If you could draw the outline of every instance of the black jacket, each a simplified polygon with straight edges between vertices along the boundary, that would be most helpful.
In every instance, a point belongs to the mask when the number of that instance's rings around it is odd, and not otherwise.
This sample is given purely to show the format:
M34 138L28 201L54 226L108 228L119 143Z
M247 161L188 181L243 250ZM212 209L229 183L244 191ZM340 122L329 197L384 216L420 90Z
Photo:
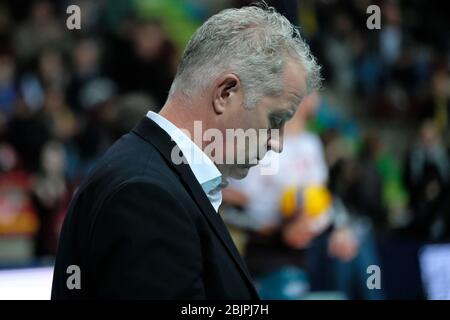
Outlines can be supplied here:
M59 241L52 287L52 299L128 298L161 299L259 299L248 271L235 246L220 216L215 210L187 164L174 165L171 160L172 149L176 146L168 134L146 116L131 132L123 136L105 153L89 176L79 188L71 202L64 222ZM71 264L80 267L81 289L68 289L67 281L74 273L68 268Z

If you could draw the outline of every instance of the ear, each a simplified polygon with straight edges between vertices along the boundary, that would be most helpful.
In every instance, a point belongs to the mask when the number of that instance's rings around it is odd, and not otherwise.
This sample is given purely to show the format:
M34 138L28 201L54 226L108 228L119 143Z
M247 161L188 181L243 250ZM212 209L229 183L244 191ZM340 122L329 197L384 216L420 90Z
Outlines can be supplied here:
M217 114L221 114L225 111L226 107L230 105L234 100L239 99L237 94L241 86L239 77L236 75L231 73L221 76L216 83L213 94L213 104L214 110Z

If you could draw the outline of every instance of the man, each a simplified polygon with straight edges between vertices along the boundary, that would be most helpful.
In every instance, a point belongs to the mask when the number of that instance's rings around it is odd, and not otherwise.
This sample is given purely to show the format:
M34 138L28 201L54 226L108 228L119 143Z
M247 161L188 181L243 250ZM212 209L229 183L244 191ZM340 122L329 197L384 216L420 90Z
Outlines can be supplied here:
M109 149L77 192L70 206L62 229L56 261L51 298L136 298L169 299L259 299L245 264L236 249L218 212L222 197L221 192L227 177L244 178L250 167L270 149L281 153L283 124L292 116L302 97L320 83L319 68L297 31L285 18L270 8L247 7L240 9L229 9L213 16L196 31L185 50L167 100L159 114L150 112L130 133L123 136ZM265 139L258 139L257 153L247 145L241 146L234 139L223 144L223 149L204 153L209 143L189 139L196 134L194 121L201 124L202 131L210 129L223 133L231 129L272 129L281 131L279 135L269 133Z

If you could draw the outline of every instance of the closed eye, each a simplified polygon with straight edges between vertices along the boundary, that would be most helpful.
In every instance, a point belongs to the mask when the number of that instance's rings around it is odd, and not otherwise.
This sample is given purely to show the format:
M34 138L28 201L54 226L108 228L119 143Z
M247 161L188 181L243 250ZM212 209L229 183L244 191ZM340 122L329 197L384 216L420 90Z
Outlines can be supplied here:
M289 112L291 111L284 110L282 111L276 111L269 116L269 121L271 130L272 129L280 129L285 123L287 121L292 118L295 112L295 111Z

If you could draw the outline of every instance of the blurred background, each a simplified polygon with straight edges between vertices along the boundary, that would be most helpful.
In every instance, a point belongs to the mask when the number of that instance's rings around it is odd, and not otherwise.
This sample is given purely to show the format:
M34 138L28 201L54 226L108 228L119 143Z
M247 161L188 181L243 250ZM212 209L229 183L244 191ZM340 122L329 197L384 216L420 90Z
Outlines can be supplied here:
M256 169L245 180L232 182L225 192L221 213L250 269L262 298L270 299L450 299L450 22L443 2L422 0L396 1L273 0L267 2L296 24L323 68L324 89L308 97L288 127L285 150L280 157L280 173L273 176L261 176ZM15 0L0 3L0 298L49 298L53 263L59 230L72 194L99 157L116 138L129 131L148 110L158 111L164 103L181 54L192 33L210 16L225 8L247 5L253 1L225 0L163 0L33 1ZM68 30L66 8L74 3L81 8L81 30ZM366 8L373 4L378 5L381 13L381 29L368 30ZM373 266L378 267L380 278L373 278Z

